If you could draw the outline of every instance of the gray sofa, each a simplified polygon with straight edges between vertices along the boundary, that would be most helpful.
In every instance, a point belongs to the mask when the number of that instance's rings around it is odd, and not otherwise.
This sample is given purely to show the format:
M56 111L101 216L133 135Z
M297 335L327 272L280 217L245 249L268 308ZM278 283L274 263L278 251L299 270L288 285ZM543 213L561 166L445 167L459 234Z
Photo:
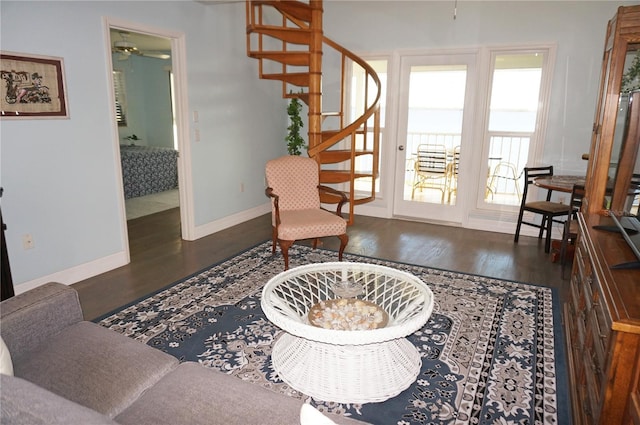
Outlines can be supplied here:
M172 356L91 322L84 321L77 293L70 287L56 283L49 283L4 301L0 305L0 333L10 352L14 376L0 374L0 423L5 424L91 424L152 425L242 424L299 424L302 401L282 395L192 362L180 363ZM330 417L333 421L346 424L362 423L343 417Z

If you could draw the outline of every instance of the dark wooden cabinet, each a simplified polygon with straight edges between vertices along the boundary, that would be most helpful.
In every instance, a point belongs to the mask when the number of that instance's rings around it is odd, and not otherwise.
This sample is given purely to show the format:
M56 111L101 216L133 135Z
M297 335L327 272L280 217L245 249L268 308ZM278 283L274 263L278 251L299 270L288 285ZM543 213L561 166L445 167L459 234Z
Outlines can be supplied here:
M599 229L598 226L615 227L608 210L624 210L628 204L629 178L635 171L640 140L637 125L621 132L618 114L621 99L633 96L623 88L622 80L630 59L640 51L640 6L620 7L607 26L599 99L597 103L583 205L578 217L579 228L571 279L569 299L564 307L570 384L574 424L597 424L606 425L629 424L640 425L640 269L613 269L611 265L638 260L620 233Z
M634 256L620 235L596 229L592 226L612 225L609 217L579 214L580 229L575 253L573 271L570 283L570 297L564 308L574 419L574 424L640 424L640 390L638 386L638 375L640 371L640 270L612 270L609 265L633 260Z

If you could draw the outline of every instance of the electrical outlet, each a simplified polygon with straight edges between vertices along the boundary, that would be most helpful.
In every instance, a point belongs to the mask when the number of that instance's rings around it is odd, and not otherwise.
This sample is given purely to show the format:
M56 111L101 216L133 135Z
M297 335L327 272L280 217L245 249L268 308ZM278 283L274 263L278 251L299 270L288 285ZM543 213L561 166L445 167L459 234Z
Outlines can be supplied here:
M23 236L23 248L26 250L35 248L34 247L34 243L33 238L31 234L26 234L24 235Z
M564 196L560 196L559 198L558 196L558 202L561 204L565 204L566 198Z
M244 182L241 182L240 185L240 192L243 193L245 189L244 184Z

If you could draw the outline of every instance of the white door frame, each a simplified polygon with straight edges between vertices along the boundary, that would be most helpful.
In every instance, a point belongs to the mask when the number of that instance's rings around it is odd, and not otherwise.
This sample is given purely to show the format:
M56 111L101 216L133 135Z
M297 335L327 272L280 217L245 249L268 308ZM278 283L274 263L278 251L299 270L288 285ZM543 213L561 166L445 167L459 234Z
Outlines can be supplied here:
M469 139L473 136L473 130L476 86L473 81L477 78L477 51L455 51L446 53L439 51L415 55L405 55L400 58L398 116L397 133L395 151L395 183L393 201L393 216L417 218L422 220L443 222L460 225L463 221L465 216L466 194L470 189L465 185L472 180L468 164L471 164L473 146ZM406 144L407 134L408 108L409 84L410 69L414 65L426 65L449 64L465 64L467 68L460 158L458 184L459 191L456 196L456 205L447 205L407 201L403 199L404 171L406 167L406 152L404 148Z
M186 240L194 240L195 229L193 217L193 187L190 169L191 160L188 107L187 98L186 45L186 37L184 33L172 31L111 17L104 17L103 22L108 79L111 89L109 93L111 105L115 104L113 89L114 85L112 72L113 66L111 50L110 29L112 28L170 39L171 47L172 72L174 77L175 119L177 130L177 143L179 152L178 161L178 178L180 202L181 237ZM121 230L122 238L125 243L126 262L130 263L130 256L124 193L122 181L122 169L119 145L118 131L114 108L110 107L113 115L112 121L114 138L115 162L116 177L118 181L121 221L122 225Z

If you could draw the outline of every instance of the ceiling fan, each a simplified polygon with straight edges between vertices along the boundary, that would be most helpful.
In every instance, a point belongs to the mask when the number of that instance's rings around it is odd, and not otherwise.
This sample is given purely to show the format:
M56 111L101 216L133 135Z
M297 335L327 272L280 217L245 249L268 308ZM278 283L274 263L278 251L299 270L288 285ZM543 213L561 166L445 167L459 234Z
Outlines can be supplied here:
M135 43L129 40L129 32L121 31L119 33L121 40L113 42L112 53L119 53L118 60L126 60L133 54L140 56L162 59L168 59L171 57L168 53L156 51L145 51L138 49Z

